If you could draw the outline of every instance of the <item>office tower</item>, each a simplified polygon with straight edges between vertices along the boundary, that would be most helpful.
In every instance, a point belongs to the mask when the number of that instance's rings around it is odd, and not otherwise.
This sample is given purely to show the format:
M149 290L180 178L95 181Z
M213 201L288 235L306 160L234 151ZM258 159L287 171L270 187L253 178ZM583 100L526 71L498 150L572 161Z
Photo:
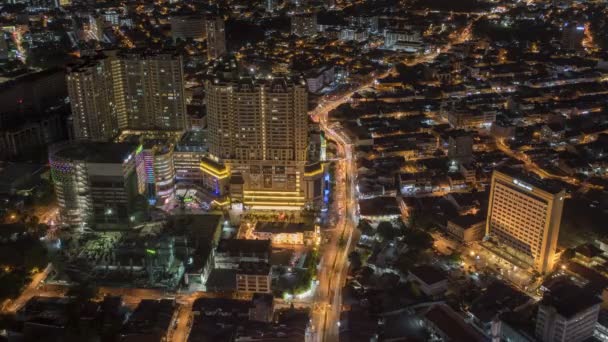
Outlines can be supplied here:
M486 235L497 240L515 252L524 260L528 260L531 266L540 273L547 273L553 269L557 242L560 226L565 193L564 189L555 189L532 178L521 175L516 171L508 169L494 171L492 176L488 212L486 226Z
M317 31L317 18L316 13L300 13L294 14L291 18L291 33L297 36L302 36L300 37L316 35Z
M105 141L114 137L122 130L127 129L144 130L149 129L182 130L186 128L186 106L185 102L182 57L166 53L151 54L145 53L135 53L121 54L114 51L107 51L102 55L91 59L82 64L68 68L67 80L69 97L71 102L74 137L78 139L86 139L98 141Z
M213 18L207 18L205 21L205 26L207 41L207 51L208 59L210 60L218 58L226 53L225 26L223 19L219 17Z
M561 41L562 45L565 49L574 50L582 50L583 48L582 44L585 34L585 26L576 22L571 22L569 23L565 23L562 29L562 34Z
M145 193L144 174L144 166L140 153L141 149L138 145L126 143L71 142L51 146L49 153L49 161L62 221L70 225L85 226L117 227L125 226L140 220L144 210L138 201L139 195Z
M217 74L215 79L206 83L207 106L210 160L201 164L205 172L219 180L230 177L230 197L248 204L259 206L279 206L300 207L306 203L321 197L321 177L324 170L319 162L307 165L308 131L307 100L308 96L305 82L301 79L296 81L275 77L260 79L245 78L235 72L229 73Z
M543 342L578 342L585 341L591 338L594 332L600 310L601 299L589 290L585 290L569 282L555 286L547 291L540 302L537 315L535 334L538 339Z
M205 26L205 18L202 16L175 16L170 18L171 31L173 40L175 41L179 39L185 40L190 38L194 40L201 40L205 39L206 35Z
M453 161L460 163L467 163L471 161L473 157L473 139L470 133L463 130L456 130L448 133L448 158Z

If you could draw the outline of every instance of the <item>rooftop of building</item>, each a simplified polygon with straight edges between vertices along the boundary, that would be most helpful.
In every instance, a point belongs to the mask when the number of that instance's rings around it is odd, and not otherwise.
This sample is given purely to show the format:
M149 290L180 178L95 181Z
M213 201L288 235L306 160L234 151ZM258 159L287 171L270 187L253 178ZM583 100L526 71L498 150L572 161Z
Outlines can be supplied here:
M456 130L451 130L447 132L446 133L447 137L455 139L459 137L471 137L474 135L469 131L468 131L461 129L454 129Z
M587 243L577 246L575 249L576 254L579 254L587 258L593 258L599 256L603 254L603 252L600 248L596 246L591 243Z
M313 162L315 163L306 164L305 167L305 171L306 173L310 173L320 171L324 170L323 169L323 164L320 162Z
M248 315L249 311L253 305L251 301L239 299L225 298L199 298L194 301L192 308L192 312L209 313L214 313L218 311L229 312L235 315Z
M601 303L602 303L602 299L598 296L580 287L569 281L564 281L556 284L545 293L540 303L543 306L553 307L560 315L567 319L572 317L581 312Z
M523 335L533 341L534 339L533 337L535 333L535 323L536 307L532 305L528 310L524 310L517 312L505 312L500 314L498 318L502 324L507 324L511 329L516 330L519 334Z
M462 317L461 317L453 310L445 304L439 304L431 307L424 315L425 320L429 321L449 338L450 341L488 341L485 337L471 326L466 323Z
M236 277L237 269L227 269L213 268L208 277L207 281L205 285L207 291L214 292L231 292L236 290Z
M239 239L223 239L219 241L216 251L218 253L225 253L231 256L259 255L263 255L265 254L270 255L271 249L271 244L269 240L261 240Z
M239 325L239 329L237 329L237 337L246 340L252 339L266 341L276 341L280 340L293 341L301 341L306 340L306 330L309 325L310 317L308 310L304 309L285 309L276 312L277 321L271 323L251 321L244 322L244 324Z
M219 172L226 170L226 165L222 163L216 161L208 157L202 157L201 159L201 163L203 163L207 165L216 170L221 171Z
M117 164L125 162L132 154L136 152L138 145L129 143L97 142L92 142L74 141L64 145L60 145L54 153L51 153L51 160L60 159L84 161L94 163L98 163Z
M461 227L465 229L471 228L473 226L486 221L485 213L481 214L457 215L450 218L448 221Z
M230 184L239 185L243 185L245 182L243 177L242 174L238 173L232 173L230 179Z
M231 307L243 305L243 308L248 310L227 311L239 314L226 315L222 307L215 306L215 310L205 310L210 315L196 315L193 317L192 328L187 341L206 342L219 342L239 340L272 341L303 341L306 336L306 329L309 323L310 317L306 310L290 309L284 310L277 312L277 322L266 322L250 320L247 316L249 307L246 301L240 301L242 304L218 303ZM222 311L222 315L216 314Z
M207 140L207 131L186 131L183 135L179 141L176 146L176 151L183 152L203 152L208 149Z
M35 296L28 300L27 302L19 311L19 316L31 317L40 315L44 315L50 317L51 313L55 313L52 315L57 317L65 315L65 311L68 306L73 302L73 298L59 297L45 297Z
M363 216L377 216L400 215L400 210L396 198L388 196L381 197L377 197L369 199L364 199L359 201L360 214Z
M255 231L269 233L273 234L288 233L296 233L310 231L314 231L314 226L309 224L303 223L282 222L266 221L257 221L255 227Z
M471 306L470 311L478 320L485 323L490 321L500 312L507 310L514 310L527 303L530 301L530 297L525 294L501 281L495 281L489 285L482 294L475 300Z
M527 184L533 187L538 188L548 193L555 195L559 193L564 190L564 189L554 182L547 180L543 180L536 177L530 174L522 172L523 171L510 167L502 167L495 170L495 172L498 172L518 180Z
M146 139L147 138L143 139L142 145L144 149L155 149L159 151L164 152L168 151L172 145L173 139L169 138L154 138Z
M272 306L274 301L274 297L272 294L268 293L254 293L252 297L252 302L256 305L263 304L268 307Z
M173 300L165 299L157 300L147 299L143 299L138 305L137 307L123 327L120 335L142 335L157 334L164 335L170 327L173 315L176 308L176 304Z
M271 264L264 262L239 262L237 274L252 275L270 275Z
M216 238L219 238L220 227L223 217L221 214L193 214L191 215L180 215L172 216L169 223L170 230L171 230L177 233L183 233L189 236L193 239L198 240L211 241Z

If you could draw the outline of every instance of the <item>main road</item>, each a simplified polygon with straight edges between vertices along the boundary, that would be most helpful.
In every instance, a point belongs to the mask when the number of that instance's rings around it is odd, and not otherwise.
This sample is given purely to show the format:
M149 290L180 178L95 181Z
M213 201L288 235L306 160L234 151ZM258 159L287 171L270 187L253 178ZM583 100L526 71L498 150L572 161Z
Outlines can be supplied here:
M336 143L340 158L337 163L336 172L336 184L335 195L339 219L336 225L337 229L333 229L329 240L325 245L317 278L319 282L315 296L312 317L312 323L315 334L315 341L339 341L339 326L341 310L342 289L344 285L348 269L347 264L348 253L352 248L352 242L357 240L359 236L352 236L358 233L354 228L358 220L356 193L356 162L353 146L349 138L339 125L329 124L328 119L329 112L344 103L348 102L353 95L372 86L376 80L386 77L395 73L397 69L393 68L373 77L363 84L331 101L324 101L314 110L310 114L313 120L319 123L320 127L325 133L326 137ZM406 64L411 65L432 61L439 54L450 50L453 45L467 41L471 36L472 22L460 31L452 34L447 44L431 53L416 58Z
M524 154L520 152L512 150L505 142L505 138L497 138L496 141L496 147L502 152L506 155L512 158L523 162L526 168L527 169L542 178L560 180L569 183L573 185L579 185L580 182L574 177L562 176L553 174L547 171L532 161Z

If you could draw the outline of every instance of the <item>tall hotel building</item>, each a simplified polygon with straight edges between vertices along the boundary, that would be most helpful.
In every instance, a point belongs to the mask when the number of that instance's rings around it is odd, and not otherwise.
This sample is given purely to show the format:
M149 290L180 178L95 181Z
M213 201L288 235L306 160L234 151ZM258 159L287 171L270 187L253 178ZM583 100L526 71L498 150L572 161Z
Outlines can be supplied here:
M234 70L216 74L215 78L206 82L207 110L208 120L209 158L204 159L201 165L202 170L217 183L216 193L228 188L232 199L254 207L285 208L299 208L307 204L312 204L321 197L323 166L319 163L308 163L308 142L307 88L304 80L293 81L281 77L258 79L239 76L233 63Z
M119 53L115 51L106 51L101 55L89 59L78 65L68 68L67 78L68 90L72 111L73 136L77 139L86 139L96 141L106 141L118 135L121 130L128 129L144 130L149 129L172 130L182 130L186 128L186 107L184 89L183 65L181 56L169 53Z
M216 59L223 56L226 52L225 25L223 19L217 17L212 18L207 18L205 21L205 26L207 42L207 51L208 59L211 60Z
M555 261L555 253L561 221L565 193L564 189L553 189L545 184L541 184L538 180L526 178L512 170L506 170L494 171L492 178L486 227L486 235L497 240L514 251L532 266L537 272L546 273L552 271Z

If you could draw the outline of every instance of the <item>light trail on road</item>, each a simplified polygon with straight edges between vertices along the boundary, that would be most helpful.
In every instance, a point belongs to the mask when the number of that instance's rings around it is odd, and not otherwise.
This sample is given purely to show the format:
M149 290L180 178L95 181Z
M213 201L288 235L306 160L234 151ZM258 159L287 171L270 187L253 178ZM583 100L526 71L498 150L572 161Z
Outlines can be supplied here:
M312 314L312 322L316 335L316 341L339 341L339 325L341 309L342 288L347 276L347 256L352 247L353 235L357 221L356 204L356 162L352 145L344 131L337 125L328 125L328 116L330 111L349 101L354 94L370 87L379 79L384 78L396 72L396 67L393 67L353 90L332 101L321 103L316 109L309 113L314 122L318 122L321 128L329 139L337 143L339 157L336 178L336 197L344 202L339 207L338 214L340 219L332 233L330 240L325 246L323 261L318 276L319 283ZM453 45L461 43L471 39L472 24L477 17L459 33L455 33L450 36L450 42L444 46L427 55L420 56L404 64L410 66L434 60L439 54L449 51Z

